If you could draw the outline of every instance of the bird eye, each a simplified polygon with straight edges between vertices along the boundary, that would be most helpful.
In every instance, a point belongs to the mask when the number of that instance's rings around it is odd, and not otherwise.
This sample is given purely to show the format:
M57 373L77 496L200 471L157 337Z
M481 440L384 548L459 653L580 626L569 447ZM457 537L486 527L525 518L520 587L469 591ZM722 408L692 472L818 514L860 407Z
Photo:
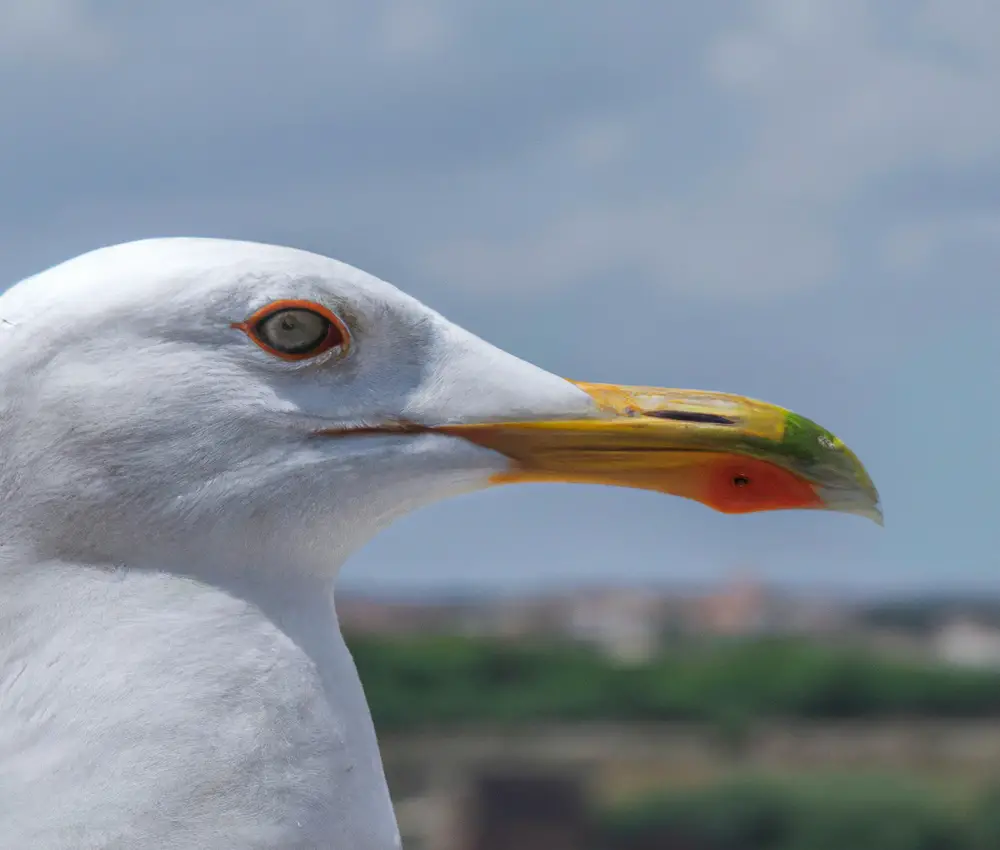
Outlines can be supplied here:
M254 341L268 352L289 360L297 360L315 357L334 348L346 348L349 338L348 332L342 321L326 308L312 302L282 301L270 305L257 312L246 321L233 325L248 334Z
M276 312L259 322L256 328L257 333L268 345L281 353L295 355L309 353L323 343L328 336L331 324L324 316L308 310L298 309L284 309Z

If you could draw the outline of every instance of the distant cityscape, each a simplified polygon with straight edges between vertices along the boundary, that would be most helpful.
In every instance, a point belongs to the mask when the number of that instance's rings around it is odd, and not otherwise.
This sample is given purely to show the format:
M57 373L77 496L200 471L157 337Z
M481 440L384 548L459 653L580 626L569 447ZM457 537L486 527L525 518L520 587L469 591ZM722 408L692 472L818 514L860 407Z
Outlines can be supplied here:
M903 655L965 666L1000 669L1000 594L993 598L927 598L869 601L776 589L747 573L733 576L716 587L699 590L612 586L579 588L520 596L473 596L403 599L353 592L339 595L337 607L343 628L352 634L393 636L441 634L516 640L562 640L582 643L623 662L646 660L662 648L685 640L793 636L854 645L877 652Z
M985 787L1000 760L1000 738L994 717L952 719L940 716L855 718L845 721L809 717L757 722L738 746L706 724L676 721L656 722L546 723L515 729L461 726L381 735L382 751L406 846L418 850L549 850L590 846L593 808L664 789L710 787L734 775L784 777L791 785L822 771L876 772L955 787ZM587 646L622 664L643 664L663 650L704 642L786 637L916 661L1000 671L1000 594L947 598L942 595L871 599L828 593L806 593L772 586L745 571L713 586L699 588L585 587L514 596L465 595L399 598L355 592L338 594L337 608L345 634L399 640L437 635L528 642L571 642ZM607 844L607 848L704 847L655 837L645 844Z

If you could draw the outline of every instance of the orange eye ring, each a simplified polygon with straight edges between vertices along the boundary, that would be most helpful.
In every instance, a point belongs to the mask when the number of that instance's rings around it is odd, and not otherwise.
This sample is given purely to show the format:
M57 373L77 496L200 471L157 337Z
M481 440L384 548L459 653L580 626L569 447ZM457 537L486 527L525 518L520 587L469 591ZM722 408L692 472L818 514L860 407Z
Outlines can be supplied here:
M338 347L346 352L350 344L350 332L342 320L328 308L308 300L284 299L272 303L256 311L244 321L231 323L231 327L245 333L252 341L269 354L288 361L301 361L315 358L326 352ZM309 325L313 324L314 338L308 338L295 345L281 344L276 332L268 327L283 314L287 321L280 327L281 331L310 330Z

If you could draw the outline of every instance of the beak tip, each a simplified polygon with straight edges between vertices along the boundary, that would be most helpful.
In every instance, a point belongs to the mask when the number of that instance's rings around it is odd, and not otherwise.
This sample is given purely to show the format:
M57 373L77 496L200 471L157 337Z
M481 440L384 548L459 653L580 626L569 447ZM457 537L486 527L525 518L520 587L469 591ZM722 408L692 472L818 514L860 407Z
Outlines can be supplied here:
M884 516L880 501L876 501L871 505L848 510L847 512L852 513L867 518L881 528L884 528Z
M861 487L851 486L846 487L842 486L821 486L817 488L821 506L828 511L859 516L868 519L880 527L884 527L884 514L881 500L877 492L872 486L865 486Z

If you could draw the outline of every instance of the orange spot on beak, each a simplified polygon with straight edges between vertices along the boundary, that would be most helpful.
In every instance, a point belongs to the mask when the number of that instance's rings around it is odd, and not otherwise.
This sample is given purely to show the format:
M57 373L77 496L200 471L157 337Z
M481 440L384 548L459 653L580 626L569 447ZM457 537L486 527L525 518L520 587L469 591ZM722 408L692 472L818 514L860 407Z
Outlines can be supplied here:
M753 458L723 455L713 459L703 470L700 486L704 491L700 498L692 493L692 497L721 512L732 514L772 510L821 508L822 503L814 488L807 482L787 470L773 464Z

